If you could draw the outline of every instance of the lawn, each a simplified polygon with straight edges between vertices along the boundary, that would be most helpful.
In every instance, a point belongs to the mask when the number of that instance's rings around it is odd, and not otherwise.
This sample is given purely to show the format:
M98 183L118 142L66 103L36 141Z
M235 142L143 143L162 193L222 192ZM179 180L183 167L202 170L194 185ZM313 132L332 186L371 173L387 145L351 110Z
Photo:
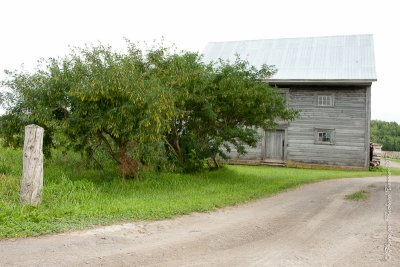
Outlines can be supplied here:
M82 163L79 155L69 153L65 155L56 151L53 157L45 162L43 203L37 207L19 206L19 184L22 167L22 156L20 151L1 148L0 153L0 186L0 238L34 236L84 228L100 225L138 220L155 220L168 218L193 212L204 212L231 205L242 203L254 199L269 196L303 184L334 178L351 177L376 176L385 174L381 172L355 171L344 171L247 166L227 166L217 171L194 174L176 174L172 173L142 172L140 180L129 180L125 183L121 183L116 170L112 165L108 165L102 171L87 167Z

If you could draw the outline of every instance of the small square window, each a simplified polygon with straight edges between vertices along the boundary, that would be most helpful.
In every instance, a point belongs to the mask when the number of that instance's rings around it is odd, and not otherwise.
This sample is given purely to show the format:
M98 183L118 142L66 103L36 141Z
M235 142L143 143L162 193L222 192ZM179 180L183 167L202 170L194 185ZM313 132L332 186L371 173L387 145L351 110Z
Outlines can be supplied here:
M333 106L333 99L332 95L318 95L317 98L317 105L323 107L328 107Z
M315 143L318 144L334 144L334 130L332 129L315 129Z
M321 142L331 142L331 136L330 132L318 132L318 141Z

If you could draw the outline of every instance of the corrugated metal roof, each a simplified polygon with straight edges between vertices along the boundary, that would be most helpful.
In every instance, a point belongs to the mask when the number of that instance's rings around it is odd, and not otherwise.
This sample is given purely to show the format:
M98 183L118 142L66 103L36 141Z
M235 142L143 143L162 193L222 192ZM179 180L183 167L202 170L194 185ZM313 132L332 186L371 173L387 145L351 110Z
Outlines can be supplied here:
M250 64L258 67L263 64L274 65L278 71L270 80L283 81L289 80L330 81L376 81L376 75L374 55L373 35L365 35L332 36L324 37L290 38L224 42L211 42L207 44L203 53L205 62L215 61L219 58L227 60L234 61L237 53L243 59L249 60Z

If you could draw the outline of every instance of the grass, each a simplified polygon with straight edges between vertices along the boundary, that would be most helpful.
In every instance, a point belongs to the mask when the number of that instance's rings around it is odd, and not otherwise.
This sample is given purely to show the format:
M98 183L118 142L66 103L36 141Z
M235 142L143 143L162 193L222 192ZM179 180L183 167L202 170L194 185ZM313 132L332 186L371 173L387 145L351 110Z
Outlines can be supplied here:
M345 199L355 201L363 201L367 199L368 197L368 191L364 190L360 190L360 191L355 192L351 194L345 196Z
M350 177L379 176L382 172L299 169L272 167L238 166L227 166L217 171L192 174L157 173L148 171L142 172L140 181L128 180L124 185L119 178L116 169L109 163L104 170L99 170L88 168L82 163L79 155L73 154L64 155L56 151L54 157L45 161L43 203L36 207L19 205L19 185L22 169L22 158L21 151L6 149L0 149L0 170L4 173L0 175L0 238L33 236L79 229L100 225L137 220L158 220L195 212L204 212L249 201L253 199L269 196L303 184L334 178Z

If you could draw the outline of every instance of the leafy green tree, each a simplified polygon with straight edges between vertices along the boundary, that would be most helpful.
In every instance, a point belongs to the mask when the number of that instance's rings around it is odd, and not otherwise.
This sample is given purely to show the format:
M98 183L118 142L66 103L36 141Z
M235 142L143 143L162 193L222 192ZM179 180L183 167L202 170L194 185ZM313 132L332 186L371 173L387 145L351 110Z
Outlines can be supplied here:
M216 63L204 64L201 57L195 53L187 53L170 55L165 50L151 57L154 66L155 75L161 79L164 85L170 88L174 93L175 106L177 111L176 116L170 123L170 131L166 135L164 140L170 152L181 166L187 170L196 170L203 167L203 162L209 158L213 159L216 167L218 167L217 156L227 158L226 152L233 147L240 153L246 153L245 146L255 146L260 137L257 133L257 128L270 129L274 127L277 120L292 120L297 116L297 112L286 108L285 100L277 90L269 86L265 81L274 73L273 69L265 65L259 69L249 66L248 62L238 59L233 63L222 61Z
M400 151L400 125L395 122L389 122L378 120L371 120L371 142L382 144L382 148L387 151Z
M216 63L205 64L199 54L188 52L177 52L162 46L156 46L144 52L129 42L126 53L116 52L110 48L102 45L72 50L69 55L61 59L44 60L34 73L18 72L8 72L9 76L2 84L8 88L8 93L1 94L1 100L7 111L0 119L0 133L7 146L21 146L23 128L26 124L35 123L45 128L45 149L46 153L60 142L56 137L62 136L66 141L66 146L93 156L99 147L107 150L111 158L117 162L123 177L127 175L137 177L141 162L148 162L148 156L155 157L157 153L162 154L162 147L169 153L169 158L187 172L200 169L210 157L218 168L217 157L227 158L226 152L233 147L240 153L245 153L245 146L254 146L259 138L257 128L269 129L274 127L277 120L290 120L296 117L297 112L286 107L285 99L265 82L275 70L267 66L263 66L259 69L249 66L248 62L238 59L234 62L220 61Z
M148 62L142 51L133 45L129 44L127 53L117 53L112 51L110 47L101 46L73 50L70 55L60 60L51 59L46 61L46 65L32 74L16 72L10 73L10 78L3 83L12 91L2 97L8 105L7 112L1 119L2 135L6 137L7 144L15 146L20 142L21 127L29 121L45 127L46 133L49 137L44 146L49 147L54 146L53 137L54 131L60 131L67 136L71 146L80 151L90 151L100 146L105 146L111 157L119 164L121 173L123 177L127 175L137 177L140 164L138 160L131 157L129 151L136 146L143 143L160 142L162 134L168 131L169 121L174 115L171 92L165 90L161 83L150 75L152 66Z

